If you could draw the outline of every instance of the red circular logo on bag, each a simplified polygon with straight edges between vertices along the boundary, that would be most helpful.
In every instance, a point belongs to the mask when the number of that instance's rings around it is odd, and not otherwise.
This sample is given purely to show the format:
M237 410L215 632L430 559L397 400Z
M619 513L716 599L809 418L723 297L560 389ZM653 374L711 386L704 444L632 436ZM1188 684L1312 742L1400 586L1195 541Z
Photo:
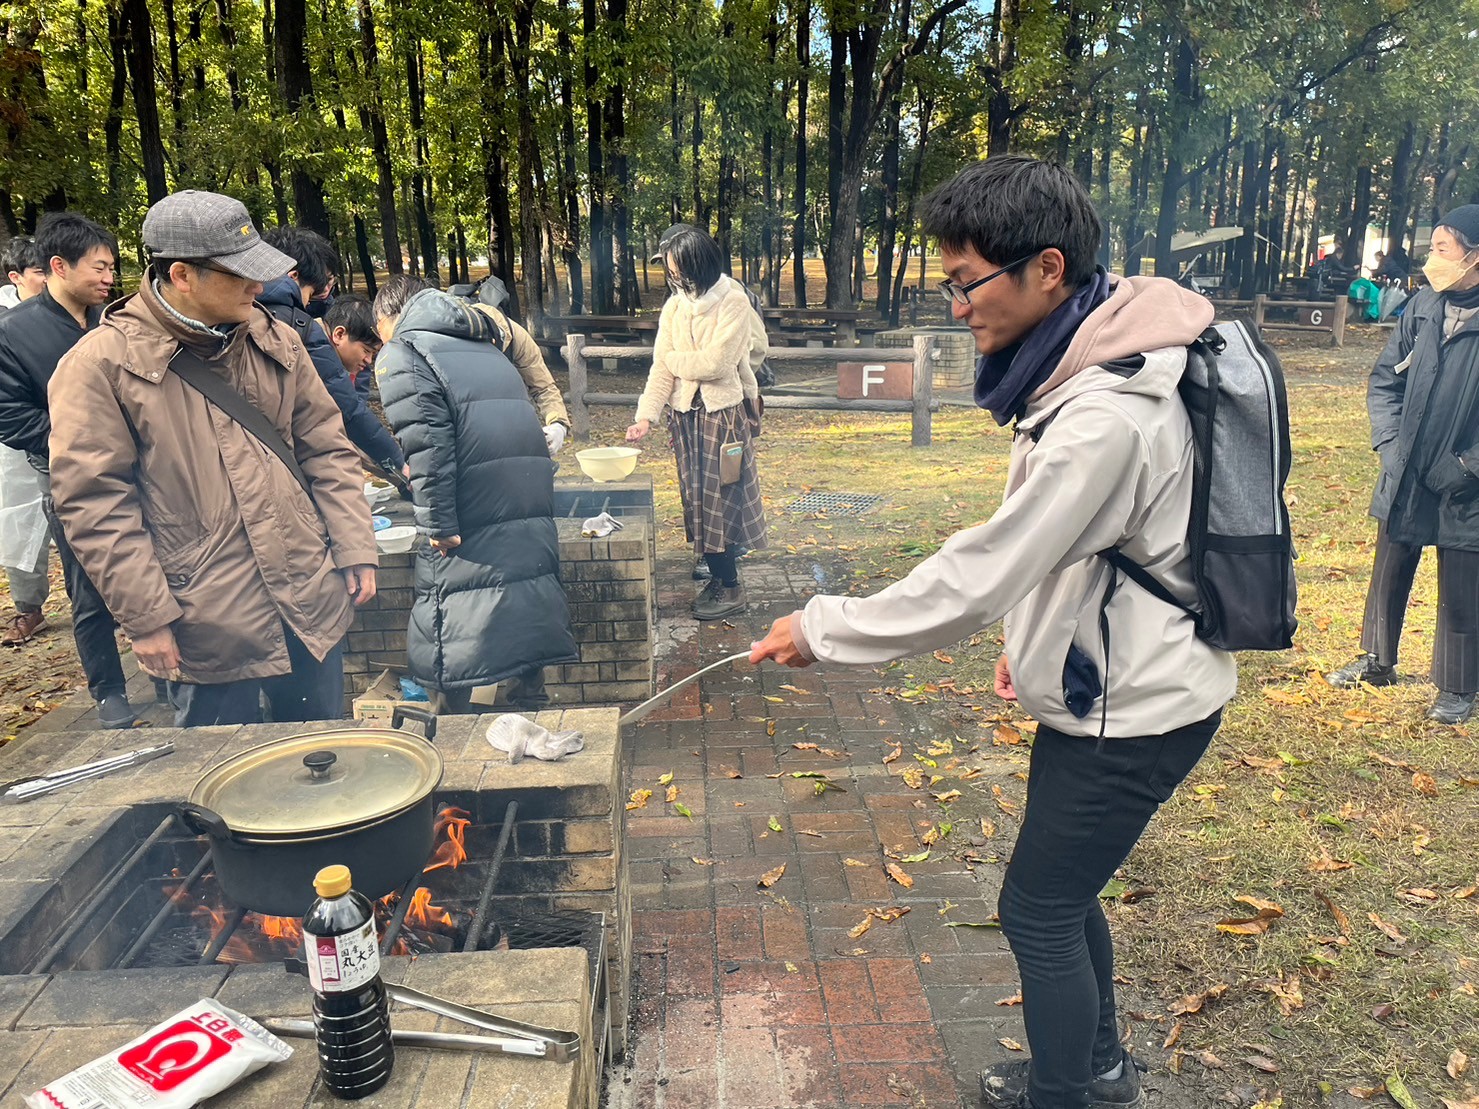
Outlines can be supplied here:
M230 1052L230 1044L189 1020L182 1020L160 1031L146 1040L120 1054L119 1064L154 1089L162 1092L172 1090Z

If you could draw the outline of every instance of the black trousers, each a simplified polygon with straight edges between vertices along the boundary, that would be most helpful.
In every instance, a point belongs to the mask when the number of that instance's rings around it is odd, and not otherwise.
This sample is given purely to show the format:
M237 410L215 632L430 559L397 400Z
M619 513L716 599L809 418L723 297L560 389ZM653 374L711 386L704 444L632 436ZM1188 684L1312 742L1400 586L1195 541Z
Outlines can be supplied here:
M1103 740L1071 736L1040 724L1031 752L1026 811L999 899L999 920L1017 961L1022 984L1023 1014L1032 1057L1029 1091L1034 1109L1088 1109L1090 1078L1113 1067L1123 1058L1116 1018L1112 941L1098 895L1140 837L1148 823L1205 752L1222 719L1220 710L1206 719L1161 735Z
M61 561L66 591L71 602L73 634L79 657L88 680L89 692L99 702L106 696L126 694L126 684L117 647L116 632L117 625L103 600L70 547L50 494L43 496L43 509Z
M519 673L504 681L506 709L529 712L541 710L549 704L549 698L545 688L543 667L536 667ZM438 714L468 714L472 706L471 698L473 687L431 692L430 697L433 711Z
M1441 691L1467 695L1479 692L1479 552L1438 548L1438 612L1431 678ZM1364 614L1361 646L1384 666L1396 666L1399 643L1413 581L1422 555L1422 548L1391 540L1385 523L1379 525L1375 558Z
M292 722L341 719L344 715L343 640L321 661L316 659L299 638L284 626L291 666L290 673L263 679L248 679L212 684L169 682L169 699L175 711L175 727L187 727L258 723L262 721L261 698L265 694L274 722Z

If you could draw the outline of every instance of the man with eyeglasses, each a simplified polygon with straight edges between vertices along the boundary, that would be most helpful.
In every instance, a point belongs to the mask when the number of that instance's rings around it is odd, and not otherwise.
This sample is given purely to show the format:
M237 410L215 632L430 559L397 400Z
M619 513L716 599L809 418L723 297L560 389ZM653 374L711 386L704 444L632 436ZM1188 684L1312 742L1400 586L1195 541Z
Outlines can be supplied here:
M342 644L356 605L374 598L377 557L359 461L299 335L256 302L264 283L294 269L294 259L262 241L243 204L219 193L188 191L171 195L149 209L141 231L151 262L136 293L108 309L97 327L62 360L50 384L52 490L67 537L149 673L167 679L177 727L258 722L264 694L276 721L340 718L344 712Z
M1095 265L1102 225L1082 184L1061 166L1006 155L969 167L929 196L924 217L927 232L939 241L952 315L971 329L979 355L974 397L1000 425L1016 424L1004 505L988 522L957 533L904 579L869 597L816 596L800 611L778 620L750 656L802 667L816 661L870 666L948 646L1004 618L1006 650L996 666L996 692L1020 703L1039 723L1031 755L1026 812L999 897L999 920L1018 962L1031 1059L990 1065L981 1075L982 1094L997 1109L1094 1109L1141 1105L1139 1064L1122 1049L1117 1028L1111 939L1098 896L1156 812L1207 749L1237 683L1234 658L1198 639L1191 616L1120 577L1099 552L1119 547L1189 605L1196 602L1187 537L1193 475L1190 420L1176 389L1186 365L1187 347L1214 319L1209 301L1165 278L1113 278Z

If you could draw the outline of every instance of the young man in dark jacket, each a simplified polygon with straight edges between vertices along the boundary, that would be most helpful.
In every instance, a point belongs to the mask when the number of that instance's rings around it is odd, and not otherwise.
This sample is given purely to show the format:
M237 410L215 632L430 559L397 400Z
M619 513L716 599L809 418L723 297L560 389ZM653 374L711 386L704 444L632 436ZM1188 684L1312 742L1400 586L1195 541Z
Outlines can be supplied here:
M60 360L97 322L114 285L117 239L103 227L76 213L51 213L43 218L37 230L36 243L47 264L46 289L0 316L0 443L24 452L43 480L43 505L62 563L66 588L73 607L73 633L92 696L98 703L99 720L105 728L130 728L136 718L127 700L125 681L116 644L116 622L68 543L49 491L49 437L52 430L47 388Z
M553 463L523 380L501 351L491 318L412 277L392 277L379 291L373 307L384 346L376 361L376 375L389 421L405 444L414 491L416 524L431 546L416 558L416 592L408 634L408 661L413 678L438 694L439 711L466 712L473 688L509 681L509 705L525 711L546 705L542 668L578 659L559 571L558 540L553 515Z
M259 301L277 318L298 331L320 377L340 411L347 435L355 447L380 467L394 473L403 473L405 458L397 442L363 402L319 319L331 305L337 259L332 247L321 235L306 229L283 226L263 232L263 241L297 260L294 272L265 284Z

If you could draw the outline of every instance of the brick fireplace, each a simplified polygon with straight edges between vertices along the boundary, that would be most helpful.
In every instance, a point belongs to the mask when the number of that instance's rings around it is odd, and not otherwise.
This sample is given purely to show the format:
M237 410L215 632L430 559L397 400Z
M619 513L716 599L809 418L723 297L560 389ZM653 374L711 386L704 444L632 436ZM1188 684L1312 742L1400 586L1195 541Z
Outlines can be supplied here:
M508 764L484 739L491 716L445 717L435 741L446 763L436 800L468 813L467 864L443 891L473 882L513 800L518 808L489 902L489 917L509 923L557 916L593 919L596 943L580 947L493 950L464 954L439 948L386 962L389 979L523 1021L580 1031L584 1049L572 1063L403 1048L392 1083L395 1105L445 1106L502 1104L497 1099L518 1092L510 1106L593 1108L599 1096L602 1029L609 1018L614 1050L624 1043L630 957L630 907L621 837L622 802L615 709L573 709L539 714L540 724L584 732L587 749L559 763ZM307 1013L307 984L276 965L137 965L130 969L71 969L106 965L128 942L112 943L106 955L77 956L94 943L84 937L50 963L46 956L95 902L140 884L131 875L120 881L126 858L161 849L200 850L187 834L144 842L206 769L243 749L291 734L343 726L324 724L37 735L0 751L0 778L9 779L101 758L148 743L174 742L174 755L25 804L0 807L0 1100L8 1104L204 996L260 1017L295 1017ZM297 1041L291 1062L270 1068L219 1100L223 1106L319 1105L311 1041ZM393 1015L397 1027L469 1031L409 1009ZM154 862L148 880L165 881L189 867L187 854L176 868ZM114 906L92 932L131 926ZM600 1004L602 979L610 996Z

